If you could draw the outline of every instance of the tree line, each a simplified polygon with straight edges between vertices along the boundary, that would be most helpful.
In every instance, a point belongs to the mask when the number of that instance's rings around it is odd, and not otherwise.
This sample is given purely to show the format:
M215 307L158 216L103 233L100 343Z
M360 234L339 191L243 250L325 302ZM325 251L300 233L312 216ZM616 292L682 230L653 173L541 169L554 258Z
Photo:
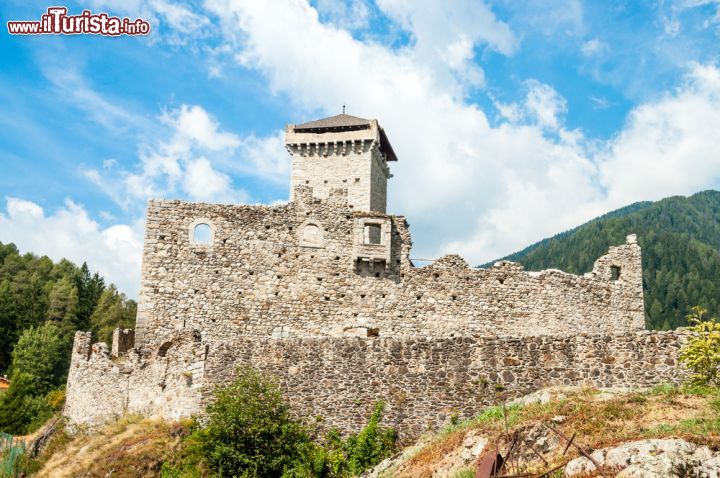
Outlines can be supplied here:
M92 273L85 262L79 266L65 259L55 263L46 256L40 257L31 253L21 254L15 244L0 244L0 374L9 376L11 386L0 398L0 431L15 434L25 434L37 427L62 406L74 333L78 330L91 330L95 340L110 342L112 330L117 327L131 328L134 324L137 306L113 285L106 285L105 281L97 272Z

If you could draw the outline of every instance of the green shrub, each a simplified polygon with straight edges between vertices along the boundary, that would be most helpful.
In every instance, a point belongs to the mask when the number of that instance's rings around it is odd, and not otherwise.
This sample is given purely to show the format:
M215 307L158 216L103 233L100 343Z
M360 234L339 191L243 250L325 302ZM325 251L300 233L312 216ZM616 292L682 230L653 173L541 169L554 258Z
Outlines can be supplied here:
M348 471L352 474L357 475L368 469L378 463L391 454L395 450L396 434L394 430L380 427L379 423L384 406L384 402L379 402L375 408L368 424L363 430L356 435L352 435L348 438L345 446L346 454L348 461Z
M230 385L216 389L215 400L207 409L208 422L206 426L197 432L198 443L211 467L219 476L248 477L278 477L301 457L301 448L310 440L304 426L291 417L288 405L284 402L278 385L253 369L239 369L237 377Z
M692 313L687 316L687 321L695 325L690 327L692 335L688 342L681 350L679 356L680 361L691 371L690 382L696 385L720 385L720 322L715 318L706 319L707 309L697 306L692 308Z
M330 478L356 476L395 452L396 432L379 424L384 406L382 402L377 404L367 426L344 440L337 430L331 430L321 439L313 441L310 427L293 418L276 383L253 369L238 369L237 378L229 385L215 389L215 401L207 408L207 424L203 427L198 427L184 439L183 445L175 458L163 464L161 474L162 478L193 478L206 475L201 470L208 468L207 472L222 477Z
M33 391L36 386L34 376L20 372L15 372L10 387L0 399L0 430L15 435L24 435L34 430L52 416L53 410L44 396L34 396Z

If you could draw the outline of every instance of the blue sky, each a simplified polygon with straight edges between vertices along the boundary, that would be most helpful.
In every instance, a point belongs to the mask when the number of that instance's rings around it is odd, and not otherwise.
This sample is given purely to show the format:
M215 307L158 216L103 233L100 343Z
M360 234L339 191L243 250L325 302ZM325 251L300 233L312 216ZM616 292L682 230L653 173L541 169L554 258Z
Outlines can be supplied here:
M720 2L698 0L656 1L466 1L354 0L346 2L285 0L269 1L213 0L181 2L166 0L94 0L66 5L72 15L84 9L151 21L149 37L10 36L4 26L8 20L38 20L50 4L24 0L8 0L0 5L4 33L0 34L0 242L15 242L22 250L88 262L133 296L137 293L146 199L157 197L228 203L274 203L288 200L289 159L282 145L283 126L339 113L344 102L352 115L378 118L387 131L399 157L390 186L389 211L407 216L414 236L414 257L435 257L457 251L473 264L493 259L628 203L719 187L720 178Z

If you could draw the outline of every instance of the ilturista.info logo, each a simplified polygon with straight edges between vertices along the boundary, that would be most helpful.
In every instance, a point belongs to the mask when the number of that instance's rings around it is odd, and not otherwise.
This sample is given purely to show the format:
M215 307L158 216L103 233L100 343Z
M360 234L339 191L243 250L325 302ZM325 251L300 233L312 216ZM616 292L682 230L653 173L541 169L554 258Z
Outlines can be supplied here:
M39 21L7 21L8 33L15 35L67 35L88 34L108 36L135 35L148 35L151 29L149 22L139 18L134 20L112 16L105 13L93 13L89 10L83 10L81 14L69 16L67 7L49 7L46 13L42 15Z

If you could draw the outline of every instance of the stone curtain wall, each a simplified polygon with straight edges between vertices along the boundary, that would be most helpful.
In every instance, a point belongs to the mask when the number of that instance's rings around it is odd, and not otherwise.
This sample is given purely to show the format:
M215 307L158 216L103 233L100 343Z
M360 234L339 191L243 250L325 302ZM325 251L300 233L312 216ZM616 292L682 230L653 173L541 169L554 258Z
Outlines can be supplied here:
M176 420L198 413L201 409L201 391L204 385L204 371L207 347L201 343L199 333L187 330L180 333L148 353L142 354L136 349L132 349L112 358L107 345L103 343L90 344L91 332L76 332L66 390L66 402L63 413L69 420L71 426L93 426L113 420L127 413L136 413L148 416L157 416L169 420ZM125 333L119 337L126 345L129 334ZM113 349L121 349L114 342Z
M640 250L633 239L599 259L593 272L580 277L558 271L524 272L519 264L502 262L488 269L472 269L459 256L445 256L427 267L415 268L409 259L411 240L404 217L354 211L348 206L346 193L336 190L325 200L313 198L310 188L297 188L294 202L280 206L232 206L189 203L177 201L150 201L148 210L136 339L139 344L150 343L167 334L184 328L201 330L209 344L232 342L242 337L314 337L369 333L385 337L443 337L494 334L505 336L599 334L634 331L643 327L643 310ZM386 267L356 267L354 255L364 247L354 247L356 224L373 218L391 224ZM210 224L214 236L211 245L192 245L192 226L203 221ZM613 267L619 267L619 279L611 280Z
M452 338L437 340L409 339L296 339L280 341L259 341L245 340L221 347L209 355L206 372L209 381L216 382L227 380L237 364L248 364L278 378L294 409L303 417L322 417L324 426L355 432L365 425L375 403L380 400L387 401L384 423L397 428L404 438L417 437L424 431L447 423L451 414L456 413L462 418L472 418L485 406L495 404L495 383L503 384L510 398L521 396L547 386L572 386L583 385L601 388L641 388L678 381L681 373L675 359L683 337L673 332L638 332L611 336L537 337L513 338L506 337Z
M379 399L388 402L384 422L397 428L403 438L414 438L427 429L443 425L453 413L469 419L495 400L495 383L503 384L510 398L520 396L547 386L644 387L678 381L682 373L676 363L677 353L685 338L682 332L636 332L629 334L594 336L582 334L566 337L460 337L440 339L404 338L317 338L279 340L246 338L214 347L200 342L197 334L186 331L156 347L145 347L145 356L134 349L114 362L109 358L105 344L95 344L90 352L88 334L77 333L68 386L65 413L73 424L95 425L130 411L173 419L199 413L207 403L213 385L230 380L238 365L248 365L277 377L294 410L302 417L322 417L324 427L338 427L344 431L357 431L366 423L373 406Z

